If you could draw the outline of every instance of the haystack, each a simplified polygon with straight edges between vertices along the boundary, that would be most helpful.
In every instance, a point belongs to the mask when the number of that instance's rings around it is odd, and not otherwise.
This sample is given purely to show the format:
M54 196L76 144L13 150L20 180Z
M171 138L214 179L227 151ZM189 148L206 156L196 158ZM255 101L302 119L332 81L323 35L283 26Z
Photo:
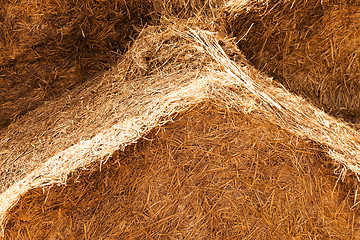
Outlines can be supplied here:
M0 220L3 224L5 237L10 239L31 238L67 239L72 238L120 239L125 238L146 239L181 238L268 238L281 239L310 237L349 238L358 236L358 203L356 175L360 173L360 134L346 123L327 114L301 97L289 92L276 82L252 67L222 26L213 21L207 22L197 16L191 20L164 19L157 25L144 28L122 59L114 68L88 81L62 96L47 102L20 118L0 132L0 177L2 185L0 191ZM332 174L336 168L338 175Z

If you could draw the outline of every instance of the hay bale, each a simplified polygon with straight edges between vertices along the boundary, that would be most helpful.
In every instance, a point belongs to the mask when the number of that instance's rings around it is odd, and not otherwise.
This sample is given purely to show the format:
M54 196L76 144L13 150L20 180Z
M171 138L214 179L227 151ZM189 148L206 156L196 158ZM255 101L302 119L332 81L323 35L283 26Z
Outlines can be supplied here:
M164 124L180 113L210 99L221 106L219 111L226 109L245 113L255 119L265 122L271 122L295 136L314 141L335 160L341 170L342 177L348 168L356 174L360 173L359 163L360 155L359 133L344 123L329 116L301 98L290 93L251 66L225 32L221 32L221 27L193 19L184 21L177 20L165 21L160 26L151 26L143 30L124 57L124 60L110 71L77 88L61 98L46 103L9 126L0 133L0 177L2 185L0 195L0 222L11 217L7 213L20 197L32 189L65 182L69 174L79 169L87 168L96 163L101 167L113 153L135 143L153 129Z
M215 99L197 105L180 114L172 121L161 127L156 127L136 144L126 147L124 152L118 151L100 168L98 164L94 164L91 171L77 171L69 177L66 186L54 186L47 189L37 188L24 195L10 213L9 221L5 232L6 239L105 239L293 239L349 239L359 237L360 229L358 222L358 205L354 206L354 184L349 181L336 183L339 179L333 173L332 160L325 156L312 142L296 136L266 121L248 116Z
M282 1L250 1L246 2L234 0L228 3L229 19L229 29L237 38L239 47L245 54L254 66L272 76L292 92L305 97L320 108L333 115L355 123L359 123L360 109L360 98L358 93L360 74L360 67L358 50L360 46L360 7L357 1L324 1L312 0Z

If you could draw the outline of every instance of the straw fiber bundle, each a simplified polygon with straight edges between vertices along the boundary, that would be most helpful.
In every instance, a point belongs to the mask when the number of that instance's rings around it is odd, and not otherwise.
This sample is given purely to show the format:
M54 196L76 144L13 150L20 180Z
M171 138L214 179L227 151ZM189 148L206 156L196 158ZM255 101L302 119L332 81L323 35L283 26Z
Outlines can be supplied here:
M281 82L286 88L295 93L300 94L306 97L319 107L329 113L355 123L359 123L360 109L359 81L360 63L359 51L360 45L360 6L359 1L333 1L307 0L285 1L270 1L248 2L233 0L228 2L229 20L229 29L238 39L238 45L248 58L255 66Z
M351 182L360 172L360 134L345 123L326 114L302 98L291 93L250 65L231 39L227 38L224 27L218 25L216 11L210 8L214 13L212 21L208 22L199 15L189 20L161 20L158 25L144 28L120 62L110 70L76 87L62 96L46 102L0 131L0 222L7 223L4 234L9 238L47 237L51 239L77 237L90 238L204 238L208 236L229 238L234 236L287 238L292 237L353 237L357 235L357 204L356 183ZM349 169L353 174L343 183L338 183L337 176L329 173L335 163L342 178ZM68 186L48 188L46 196L41 193L43 187L68 182Z

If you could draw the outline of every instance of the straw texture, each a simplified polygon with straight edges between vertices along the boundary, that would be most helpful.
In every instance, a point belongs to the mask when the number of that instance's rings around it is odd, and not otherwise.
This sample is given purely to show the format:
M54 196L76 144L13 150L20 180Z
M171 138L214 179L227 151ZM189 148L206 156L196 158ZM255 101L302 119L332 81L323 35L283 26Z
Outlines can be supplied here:
M359 74L360 68L358 51L360 44L360 6L359 1L327 1L309 0L287 1L240 1L234 0L227 3L229 26L229 31L237 37L238 45L255 67L265 72L283 84L290 91L303 96L328 113L354 123L359 123L360 100L358 92L359 86Z
M195 106L177 115L172 121L161 127L156 127L135 145L126 147L125 151L117 151L104 165L94 164L88 167L92 170L77 171L70 176L65 186L54 186L49 189L35 189L25 194L11 212L6 233L7 239L43 238L48 239L290 239L349 239L358 237L360 229L357 216L358 206L353 190L356 185L350 182L348 177L345 182L338 182L338 177L333 174L333 160L325 156L313 143L292 134L266 121L248 116L214 99Z
M357 207L357 193L349 193L357 187L351 181L360 174L360 134L342 120L329 115L320 109L321 104L315 105L284 88L281 84L252 66L238 48L235 39L229 38L221 18L227 10L233 20L249 10L257 11L262 5L251 3L232 8L234 1L222 8L209 1L202 5L194 0L182 15L179 7L185 3L177 0L172 8L164 8L162 20L157 19L156 25L143 28L118 64L77 86L72 90L43 103L0 131L0 222L3 227L9 219L10 232L7 236L16 239L15 231L25 238L21 215L16 215L17 211L27 214L23 209L34 208L33 214L39 214L39 189L57 184L65 184L72 173L79 171L80 175L89 176L85 169L101 170L108 160L122 162L129 157L136 164L139 160L130 149L145 146L140 155L147 155L154 148L151 162L157 166L156 174L167 174L161 166L174 160L191 162L193 170L187 173L203 176L209 184L208 176L223 160L230 164L220 168L218 177L224 185L212 185L220 191L211 191L211 200L204 200L205 195L199 194L198 203L188 208L189 214L176 216L178 220L171 222L175 210L171 206L181 207L166 201L165 209L155 209L158 203L164 200L161 188L153 197L150 220L158 224L148 226L146 222L136 221L133 229L125 230L130 223L125 221L116 236L138 238L145 235L150 238L154 231L167 233L164 229L176 229L168 237L190 238L195 235L201 238L209 234L214 237L250 236L269 237L271 232L260 233L266 226L280 238L290 238L298 230L305 236L347 237L356 235L356 228L350 202ZM233 235L226 235L231 221L224 223L227 227L211 230L203 227L220 216L211 215L219 202L224 201L226 181L238 181L228 179L220 173L229 167L231 175L237 171L232 164L241 164L241 177L249 180L244 188L246 193L240 202L252 205L256 199L261 206L265 202L267 214L261 215L256 211L245 213L249 218L245 221L261 216L264 225L247 227L240 221L242 209L230 217L239 229L231 228ZM277 162L284 168L275 169L275 179L282 178L281 172L289 167L295 175L305 171L307 176L314 174L314 179L307 181L301 177L293 182L288 175L284 175L293 190L304 186L295 181L305 181L305 185L316 184L293 196L292 202L283 190L289 184L277 184L265 178L260 178L267 183L261 191L273 195L269 199L250 193L256 181L257 170L251 172L262 160L266 162L261 171L271 179L271 173L265 173L266 165ZM324 165L331 169L337 168L342 180L348 171L354 176L336 190L337 177L327 177L313 169L320 168ZM177 143L167 150L172 154L165 155L167 149L155 134L171 126L175 129L163 138ZM329 219L337 224L329 224L324 220L316 225L314 221L283 220L301 210L302 217ZM27 235L38 234L44 227L43 223L35 224L27 220ZM185 129L177 141L176 129L183 129L188 126L188 140L193 143L183 149ZM320 201L322 205L321 211L298 209L296 204L303 208L315 201ZM340 203L341 218L326 211ZM80 194L86 184L76 190L74 178L70 177L70 186L74 188L74 195ZM148 190L146 204L139 199L139 206L144 209L149 205L152 191ZM283 198L292 209L282 215L281 202ZM278 158L272 158L272 151L279 152L282 144L288 144ZM176 13L185 18L198 12L194 18L181 20L170 16ZM50 191L51 198L65 199L70 195L61 195ZM83 232L83 237L100 236L93 228L93 233ZM246 141L245 131L253 132L253 140ZM143 194L134 190L126 192L127 197ZM134 170L143 182L150 177ZM42 232L46 235L56 239L57 230L53 232ZM117 181L115 175L113 181L124 187L122 175ZM293 225L294 229L286 229L278 221ZM224 216L236 210L224 203L227 210ZM193 213L197 207L207 205L202 212ZM324 197L306 191L324 191ZM208 165L199 168L203 159L209 160ZM126 167L118 173L129 177ZM245 177L246 165L253 178ZM330 230L315 232L322 226L327 226ZM270 141L276 141L276 146L267 147ZM275 210L271 208L273 200L278 203ZM139 219L139 215L129 214L129 218ZM195 150L194 158L190 159L191 148ZM170 123L175 119L180 119L178 125ZM108 191L118 191L116 184ZM151 138L156 138L156 144L151 145ZM335 190L339 198L330 196ZM159 154L163 154L159 161L154 160ZM185 116L191 116L185 122L181 120ZM58 191L72 191L68 187ZM56 212L49 210L47 217ZM10 216L8 211L16 205ZM240 188L234 183L228 186ZM280 191L278 196L271 190ZM245 139L244 145L240 144L241 139ZM217 157L212 163L212 154ZM169 167L170 172L178 170ZM324 186L318 183L324 179ZM256 145L257 138L262 144ZM173 182L169 178L163 182ZM199 187L199 193L205 190ZM218 120L211 121L211 116ZM261 189L261 182L256 188Z

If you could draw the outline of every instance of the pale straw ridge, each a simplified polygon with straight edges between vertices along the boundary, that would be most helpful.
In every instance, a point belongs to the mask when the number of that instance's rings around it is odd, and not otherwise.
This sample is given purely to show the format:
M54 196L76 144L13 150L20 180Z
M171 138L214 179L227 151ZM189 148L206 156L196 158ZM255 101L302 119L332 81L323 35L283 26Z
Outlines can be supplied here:
M206 68L197 67L208 65L206 57L200 55L199 51L186 40L179 38L174 31L166 27L149 27L141 33L139 38L119 65L104 75L98 77L58 99L47 103L26 115L0 133L0 177L1 181L0 186L0 217L3 221L7 211L23 193L33 188L59 183L65 183L67 174L96 160L102 160L117 149L133 143L156 125L165 123L171 115L185 109L204 98L204 80L203 76L207 74ZM193 71L188 70L193 67ZM184 62L185 57L188 61Z
M207 90L203 90L208 86L205 79L196 79L198 80L176 91L171 92L159 101L154 101L143 115L124 120L123 122L116 124L98 134L90 140L80 142L59 153L45 162L42 166L29 174L23 179L15 183L0 195L0 222L4 222L5 214L17 201L21 195L34 188L48 186L53 184L66 183L66 179L68 174L79 168L85 168L88 164L100 159L104 159L112 153L119 149L123 149L128 145L136 143L137 140L148 133L152 128L165 124L175 114L205 99Z
M290 93L282 87L277 87L270 83L272 79L266 79L250 66L246 66L242 67L229 59L217 41L215 41L210 32L189 30L188 36L196 40L197 43L203 46L210 55L223 66L225 71L229 77L233 78L234 84L239 84L242 88L246 88L258 101L257 110L264 118L297 135L308 138L322 145L326 148L329 155L337 162L344 165L357 175L360 174L360 137L359 133L345 123L325 113L300 97ZM233 97L232 104L236 107L242 107L243 100L241 96L226 91L219 96L228 100L231 95Z

